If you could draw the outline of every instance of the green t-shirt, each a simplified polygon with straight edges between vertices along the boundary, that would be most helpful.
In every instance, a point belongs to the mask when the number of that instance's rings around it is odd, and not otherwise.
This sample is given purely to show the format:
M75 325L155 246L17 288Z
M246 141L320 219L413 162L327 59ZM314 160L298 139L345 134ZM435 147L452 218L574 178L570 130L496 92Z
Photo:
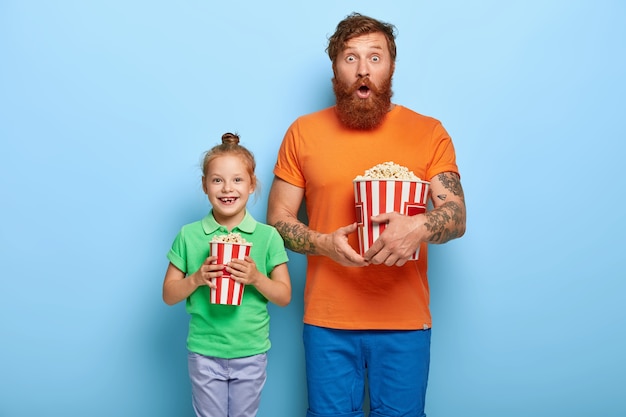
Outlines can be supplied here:
M227 359L249 356L265 352L270 348L269 333L269 315L267 309L267 299L251 285L246 285L241 305L237 306L210 304L210 287L202 285L186 299L186 308L190 316L189 332L187 340L187 347L190 351L204 355ZM167 257L172 264L186 274L195 273L209 255L210 243L213 236L230 233L227 229L216 222L211 212L202 220L183 226L174 241ZM250 257L254 260L259 271L267 277L276 266L287 262L288 258L282 238L274 227L256 221L247 211L245 217L231 232L240 233L245 240L252 243Z

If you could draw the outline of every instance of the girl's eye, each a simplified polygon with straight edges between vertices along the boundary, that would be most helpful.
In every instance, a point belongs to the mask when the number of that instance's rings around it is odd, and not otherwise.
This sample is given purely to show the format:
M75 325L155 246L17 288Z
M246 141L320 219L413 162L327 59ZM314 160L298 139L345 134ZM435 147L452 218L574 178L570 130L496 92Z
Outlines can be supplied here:
M221 181L221 179L219 178L215 178L211 181L214 183L220 183Z
M244 180L241 178L236 178L233 180L237 183L241 182Z

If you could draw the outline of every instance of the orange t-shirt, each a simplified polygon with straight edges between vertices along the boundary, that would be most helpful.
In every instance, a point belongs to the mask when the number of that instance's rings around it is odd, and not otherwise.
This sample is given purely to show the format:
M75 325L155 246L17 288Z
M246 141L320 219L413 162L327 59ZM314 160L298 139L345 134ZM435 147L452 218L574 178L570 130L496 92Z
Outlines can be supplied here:
M364 171L383 162L392 161L407 168L426 181L443 172L458 172L453 144L448 134L439 121L419 114L403 106L396 105L377 129L364 131L348 129L339 122L333 107L300 117L289 127L280 148L273 174L293 185L304 188L309 228L322 233L331 233L340 227L352 224L356 220L353 181L357 175L363 175ZM427 244L423 243L418 261L408 261L403 267L378 265L363 267L344 267L323 256L308 256L307 274L304 298L305 303L304 322L312 325L340 329L422 329L431 327L427 273ZM349 242L358 252L358 239L356 233L349 236Z

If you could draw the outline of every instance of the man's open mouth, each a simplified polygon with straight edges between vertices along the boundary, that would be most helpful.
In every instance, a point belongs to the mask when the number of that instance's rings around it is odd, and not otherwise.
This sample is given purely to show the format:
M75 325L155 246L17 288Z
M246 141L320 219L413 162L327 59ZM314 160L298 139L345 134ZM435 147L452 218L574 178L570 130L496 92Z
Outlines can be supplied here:
M363 85L359 87L356 92L358 97L363 98L368 98L370 94L371 91L369 87L365 85Z

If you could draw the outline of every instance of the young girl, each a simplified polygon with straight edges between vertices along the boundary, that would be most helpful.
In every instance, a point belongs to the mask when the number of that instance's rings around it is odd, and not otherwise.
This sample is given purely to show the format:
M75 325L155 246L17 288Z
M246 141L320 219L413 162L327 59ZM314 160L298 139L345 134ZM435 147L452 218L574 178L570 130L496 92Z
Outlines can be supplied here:
M186 308L191 317L187 342L189 374L191 381L193 406L197 416L209 417L249 417L256 416L260 401L261 392L266 379L266 353L270 347L267 302L270 301L280 306L286 306L291 300L291 283L286 263L288 259L282 238L273 227L255 221L246 209L248 198L256 190L255 161L251 152L239 144L239 136L229 133L222 135L222 144L211 149L204 155L202 185L212 207L210 213L201 220L184 226L177 235L167 256L170 262L163 282L163 300L170 306L186 299ZM226 265L212 264L218 257L209 255L209 243L214 236L238 233L248 242L252 243L250 255L243 260L234 259ZM246 285L241 306L210 304L210 289L215 287L211 279L220 276L223 267L235 280Z

